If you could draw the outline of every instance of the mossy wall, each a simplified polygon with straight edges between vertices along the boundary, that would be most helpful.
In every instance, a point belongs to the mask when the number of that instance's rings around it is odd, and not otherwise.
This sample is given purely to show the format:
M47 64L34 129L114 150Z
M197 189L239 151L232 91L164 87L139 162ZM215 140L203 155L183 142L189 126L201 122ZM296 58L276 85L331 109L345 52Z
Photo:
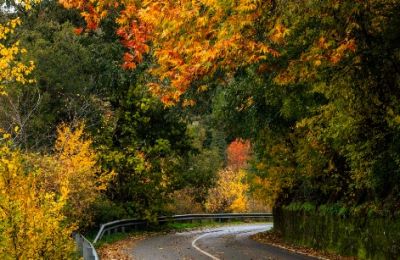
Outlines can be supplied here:
M348 256L356 256L360 259L400 259L400 216L385 217L361 212L353 212L347 209L338 207L326 206L315 207L310 204L290 204L292 205L276 208L274 210L274 230L282 234L283 239L294 244L311 247Z

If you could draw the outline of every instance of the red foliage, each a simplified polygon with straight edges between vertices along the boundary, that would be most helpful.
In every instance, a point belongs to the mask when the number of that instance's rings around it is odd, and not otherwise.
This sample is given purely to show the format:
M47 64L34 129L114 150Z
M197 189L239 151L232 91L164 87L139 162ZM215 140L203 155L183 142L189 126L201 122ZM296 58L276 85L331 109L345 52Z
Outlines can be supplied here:
M82 33L84 29L81 27L77 28L75 28L74 31L75 34L78 35L82 34Z
M236 139L236 140L229 144L228 148L227 149L228 163L228 167L234 170L237 170L246 166L246 164L250 156L250 150L251 148L250 143L248 140L244 140Z

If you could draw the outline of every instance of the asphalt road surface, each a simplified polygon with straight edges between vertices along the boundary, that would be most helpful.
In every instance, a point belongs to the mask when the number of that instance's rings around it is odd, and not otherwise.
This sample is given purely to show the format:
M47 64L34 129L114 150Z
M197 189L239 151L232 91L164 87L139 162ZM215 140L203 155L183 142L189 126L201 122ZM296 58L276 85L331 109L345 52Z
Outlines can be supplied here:
M248 224L222 227L206 229L198 231L191 231L154 237L141 241L133 248L128 252L137 260L184 260L195 259L203 260L236 259L240 260L253 259L276 259L289 260L316 259L309 257L300 255L275 247L262 244L252 240L249 236L272 228L272 224L259 223L257 224Z

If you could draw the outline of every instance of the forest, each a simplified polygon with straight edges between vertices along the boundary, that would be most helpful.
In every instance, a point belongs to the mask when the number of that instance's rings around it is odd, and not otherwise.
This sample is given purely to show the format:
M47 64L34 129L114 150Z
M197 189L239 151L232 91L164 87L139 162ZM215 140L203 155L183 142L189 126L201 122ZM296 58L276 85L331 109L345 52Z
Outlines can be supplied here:
M390 259L400 254L400 5L400 0L307 0L301 1L271 0L5 0L0 8L0 259L69 259L74 257L73 232L85 232L107 221L126 218L139 218L154 222L159 215L206 212L248 212L273 211L275 228L285 239L296 243L356 256L362 259ZM332 230L339 222L344 234ZM299 230L292 226L297 221L304 221ZM380 227L387 231L378 236ZM304 223L312 220L316 227ZM329 231L329 238L322 236Z

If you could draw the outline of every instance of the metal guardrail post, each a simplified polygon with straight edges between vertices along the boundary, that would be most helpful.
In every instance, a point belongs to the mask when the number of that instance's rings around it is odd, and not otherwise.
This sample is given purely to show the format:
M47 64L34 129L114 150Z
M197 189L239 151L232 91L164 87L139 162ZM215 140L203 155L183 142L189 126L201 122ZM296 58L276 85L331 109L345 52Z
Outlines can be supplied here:
M74 238L76 242L79 255L83 257L84 260L99 260L98 254L97 253L94 247L85 237L78 233L74 235Z
M79 255L83 255L83 240L80 234L78 233L77 233L73 235Z
M91 253L92 253L91 250L91 249L88 245L84 244L83 249L83 256L84 260L92 260L92 256L93 257Z

